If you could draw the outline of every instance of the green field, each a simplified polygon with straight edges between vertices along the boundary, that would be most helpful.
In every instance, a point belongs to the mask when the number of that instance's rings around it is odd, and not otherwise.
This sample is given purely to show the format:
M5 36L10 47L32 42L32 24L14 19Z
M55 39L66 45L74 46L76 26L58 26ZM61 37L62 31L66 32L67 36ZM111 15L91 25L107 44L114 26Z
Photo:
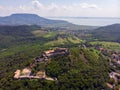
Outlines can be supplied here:
M76 37L70 37L64 38L58 37L57 40L51 41L47 43L45 43L45 46L54 46L59 45L72 44L78 44L82 41Z
M90 44L94 45L98 45L96 44L101 45L105 48L113 50L120 51L120 43L114 42L109 42L101 41L103 42L99 41L95 41L97 42L90 42Z

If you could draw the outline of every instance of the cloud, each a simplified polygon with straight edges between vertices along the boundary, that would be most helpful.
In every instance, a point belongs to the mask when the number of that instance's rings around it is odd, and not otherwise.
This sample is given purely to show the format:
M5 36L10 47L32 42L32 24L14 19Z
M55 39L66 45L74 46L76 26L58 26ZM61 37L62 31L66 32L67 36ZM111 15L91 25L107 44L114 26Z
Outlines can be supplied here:
M33 13L37 14L41 16L120 16L117 14L117 10L111 7L110 9L110 7L106 8L102 7L101 9L101 6L93 3L74 3L70 5L71 4L67 5L69 4L66 5L66 4L63 5L57 4L53 2L50 4L46 4L42 3L38 0L32 0L26 5L27 4L16 6L18 7L14 6L0 6L0 15L8 15L12 13Z
M90 9L88 8L94 9L98 9L98 6L94 4L82 3L78 4L80 3L76 4L68 5L59 5L54 3L48 4L50 5L46 5L42 4L39 0L33 0L32 3L32 4L34 8L39 10L40 9L44 10L42 9L47 10L61 10L59 9L64 10L74 10L78 8L81 9Z
M98 6L94 4L82 3L80 4L81 8L87 8L98 9Z
M32 6L33 5L35 9L43 9L44 7L44 5L37 0L33 0L32 2Z
M42 4L39 0L32 0L32 5L34 9L34 11L39 12L40 15L47 16L47 15L52 16L64 16L75 15L73 14L78 15L81 13L85 12L84 8L85 10L86 8L86 13L89 9L93 10L91 9L98 9L99 7L97 5L93 4L84 3L80 3L69 5L61 5L54 3L50 3L52 4L46 5Z
M4 8L5 9L1 11L4 11L5 14L10 13L35 13L42 16L76 16L85 15L88 11L89 13L89 9L98 9L98 6L94 4L82 3L77 3L69 5L62 5L51 2L53 3L49 4L46 5L42 3L38 0L33 0L28 4L30 5L20 5L16 7L10 6L12 7L0 7L0 10Z

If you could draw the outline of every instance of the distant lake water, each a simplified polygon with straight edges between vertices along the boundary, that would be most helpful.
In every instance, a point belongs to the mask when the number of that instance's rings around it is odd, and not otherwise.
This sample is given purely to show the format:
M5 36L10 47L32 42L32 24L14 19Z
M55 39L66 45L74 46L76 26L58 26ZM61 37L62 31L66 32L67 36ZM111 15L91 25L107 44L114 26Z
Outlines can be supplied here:
M74 24L81 25L85 25L98 26L102 26L109 25L117 23L120 23L120 18L113 18L107 17L109 18L103 17L49 17L49 19L58 20L64 20L70 22Z

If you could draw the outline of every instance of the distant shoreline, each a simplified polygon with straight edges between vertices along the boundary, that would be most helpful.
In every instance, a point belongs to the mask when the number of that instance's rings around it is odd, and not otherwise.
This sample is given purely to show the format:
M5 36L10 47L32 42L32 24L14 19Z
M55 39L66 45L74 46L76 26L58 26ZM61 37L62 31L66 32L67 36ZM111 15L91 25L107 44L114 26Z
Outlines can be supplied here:
M120 17L46 17L46 18L54 20L64 20L74 24L81 25L95 26L104 26L114 24L120 23Z
M53 17L49 16L45 18L70 18L79 19L77 18L84 19L120 19L120 17L68 17L70 16L66 17L68 16L63 17L65 16L61 17Z

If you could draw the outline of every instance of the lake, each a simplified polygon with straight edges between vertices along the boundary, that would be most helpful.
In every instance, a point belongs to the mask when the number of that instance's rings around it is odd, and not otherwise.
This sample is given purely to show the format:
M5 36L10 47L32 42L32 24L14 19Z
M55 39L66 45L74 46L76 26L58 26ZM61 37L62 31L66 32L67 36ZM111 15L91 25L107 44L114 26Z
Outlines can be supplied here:
M120 23L120 18L114 18L106 17L108 18L104 17L49 17L49 19L58 20L64 20L70 22L74 24L81 25L85 25L98 26L102 26L109 25L117 23Z

